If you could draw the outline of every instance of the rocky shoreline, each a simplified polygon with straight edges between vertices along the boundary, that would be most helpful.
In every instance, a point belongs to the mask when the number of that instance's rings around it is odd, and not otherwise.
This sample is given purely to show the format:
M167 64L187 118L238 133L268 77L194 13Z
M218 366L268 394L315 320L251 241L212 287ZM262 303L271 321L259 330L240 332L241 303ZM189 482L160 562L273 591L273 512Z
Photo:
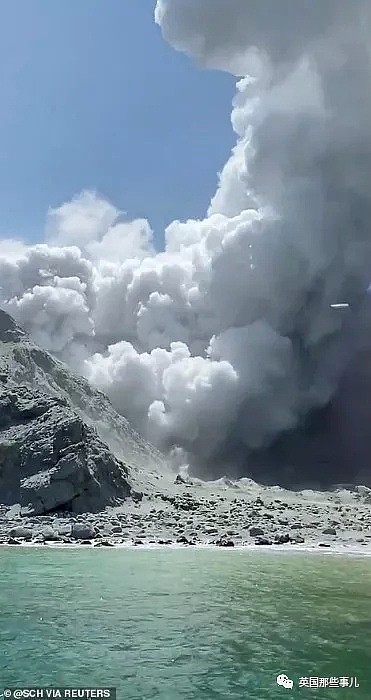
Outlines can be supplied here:
M186 479L179 476L173 481L169 481L165 490L147 494L137 493L118 507L108 507L100 513L53 513L41 516L22 515L21 508L0 506L0 545L30 544L35 545L90 545L96 547L177 545L182 546L257 547L313 548L333 549L355 547L364 553L371 552L371 489L362 486L337 488L330 492L307 490L298 492L285 490L278 487L264 487L248 479L232 482L226 479L210 482Z
M116 413L107 398L49 354L36 346L10 316L0 310L0 545L90 545L96 547L133 546L172 546L266 547L319 548L354 547L371 552L371 490L363 486L339 486L327 492L310 489L298 491L260 485L250 479L232 481L226 478L207 482L181 475L175 476L163 455L134 431L126 419Z

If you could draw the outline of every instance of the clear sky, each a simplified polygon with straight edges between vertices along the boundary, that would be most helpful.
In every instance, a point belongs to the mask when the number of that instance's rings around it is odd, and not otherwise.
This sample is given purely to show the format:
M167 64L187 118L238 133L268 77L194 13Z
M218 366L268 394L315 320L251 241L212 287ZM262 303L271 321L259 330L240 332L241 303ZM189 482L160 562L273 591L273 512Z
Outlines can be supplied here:
M155 230L157 243L160 248L163 228L171 219L203 216L216 184L216 175L225 161L234 142L230 121L230 106L234 91L233 79L225 74L200 70L186 57L176 52L166 44L153 20L154 0L2 0L0 13L0 237L20 237L30 241L42 239L46 211L49 206L58 206L83 189L95 189L132 217L146 216Z

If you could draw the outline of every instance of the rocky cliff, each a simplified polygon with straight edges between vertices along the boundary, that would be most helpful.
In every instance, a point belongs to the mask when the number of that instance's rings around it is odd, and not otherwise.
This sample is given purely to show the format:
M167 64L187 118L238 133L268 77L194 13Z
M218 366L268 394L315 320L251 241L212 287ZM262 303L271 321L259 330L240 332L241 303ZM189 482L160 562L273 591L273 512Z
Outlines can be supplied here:
M56 511L84 512L101 510L106 506L120 503L129 496L137 497L137 490L156 476L156 472L166 469L162 456L131 429L128 421L116 413L105 396L100 392L93 390L85 380L74 375L61 363L34 345L27 336L6 313L0 310L0 504L9 505L20 504L24 513L41 514Z

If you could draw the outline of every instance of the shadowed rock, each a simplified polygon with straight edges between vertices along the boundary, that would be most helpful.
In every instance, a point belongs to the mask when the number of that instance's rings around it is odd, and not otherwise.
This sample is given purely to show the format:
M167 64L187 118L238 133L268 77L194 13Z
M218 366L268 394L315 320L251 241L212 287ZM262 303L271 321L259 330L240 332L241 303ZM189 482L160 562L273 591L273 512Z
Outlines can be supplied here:
M5 312L0 311L0 504L11 505L20 504L22 515L38 515L56 511L68 511L77 513L102 510L105 506L118 504L132 494L137 500L143 494L131 487L136 469L147 461L148 466L161 463L161 456L131 429L127 421L116 414L104 395L91 389L85 380L77 378L62 364L32 344L26 335ZM115 455L95 428L95 418L103 434L110 431L106 420L113 422L112 430L117 448ZM130 459L131 474L127 461L121 458L126 453Z

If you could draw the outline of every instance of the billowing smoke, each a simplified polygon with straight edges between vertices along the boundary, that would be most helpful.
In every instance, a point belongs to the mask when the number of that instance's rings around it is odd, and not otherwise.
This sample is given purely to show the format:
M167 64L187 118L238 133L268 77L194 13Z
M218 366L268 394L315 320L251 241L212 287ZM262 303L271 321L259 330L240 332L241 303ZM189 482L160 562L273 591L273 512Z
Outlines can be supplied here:
M0 290L2 306L26 327L38 343L59 356L109 394L115 406L147 437L203 474L240 469L249 464L249 455L270 445L283 433L299 425L312 410L326 405L335 392L351 343L345 344L347 316L330 305L345 301L356 310L371 278L371 28L369 0L158 0L155 15L165 39L206 67L231 72L238 80L231 121L238 141L221 174L205 220L174 221L166 230L166 251L155 252L150 225L145 219L128 222L113 205L92 192L85 192L48 213L44 245L27 247L9 240L0 245Z

